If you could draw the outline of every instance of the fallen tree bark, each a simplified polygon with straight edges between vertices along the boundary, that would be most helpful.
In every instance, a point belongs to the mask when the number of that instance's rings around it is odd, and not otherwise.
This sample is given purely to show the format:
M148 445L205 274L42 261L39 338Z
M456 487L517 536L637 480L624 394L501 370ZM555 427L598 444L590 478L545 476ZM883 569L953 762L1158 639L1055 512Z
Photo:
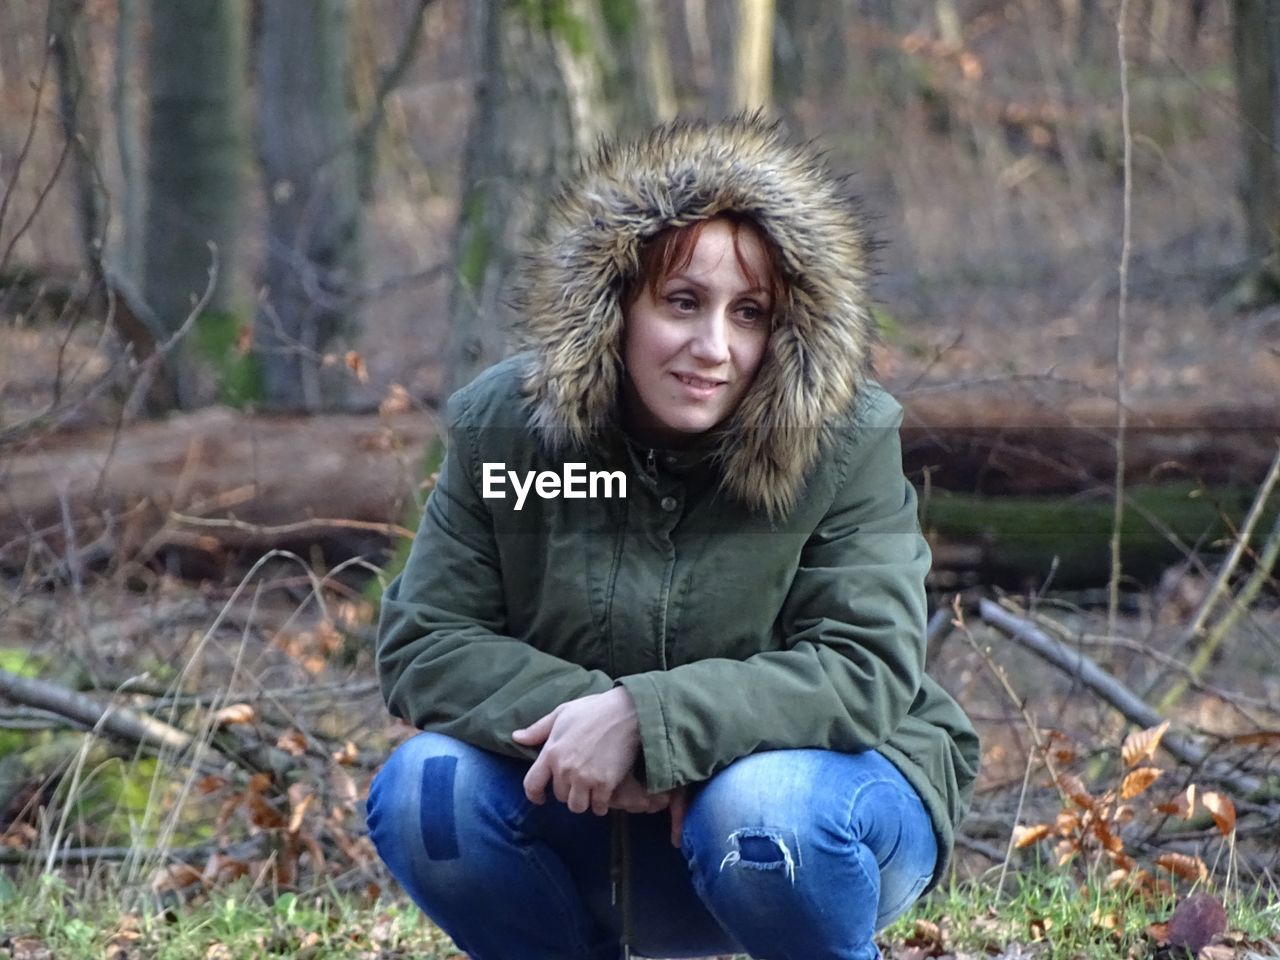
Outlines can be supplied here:
M425 453L436 435L433 418L423 413L305 417L258 416L214 408L160 422L146 422L125 428L50 435L0 451L0 567L22 568L34 552L71 567L172 551L207 557L210 576L244 552L331 542L347 555L383 550L390 539L406 536L423 489ZM937 555L943 566L1013 569L1042 577L1055 556L1065 572L1071 547L1084 551L1076 565L1086 575L1097 564L1079 514L1042 520L1045 504L1022 503L1013 514L1010 495L1087 492L1104 504L1113 463L1109 404L1074 404L1056 408L1011 405L1003 395L953 397L926 395L907 398L903 456L915 482L930 489L926 520L938 530ZM1244 494L1263 477L1280 432L1280 409L1200 407L1184 404L1131 413L1127 455L1133 484L1155 476L1237 483ZM1000 505L964 499L974 491L1001 495ZM1192 508L1183 489L1169 506L1183 516ZM1163 547L1149 567L1171 562ZM1110 508L1102 508L1100 530L1110 523ZM1200 501L1211 515L1216 505ZM949 499L938 491L959 491Z

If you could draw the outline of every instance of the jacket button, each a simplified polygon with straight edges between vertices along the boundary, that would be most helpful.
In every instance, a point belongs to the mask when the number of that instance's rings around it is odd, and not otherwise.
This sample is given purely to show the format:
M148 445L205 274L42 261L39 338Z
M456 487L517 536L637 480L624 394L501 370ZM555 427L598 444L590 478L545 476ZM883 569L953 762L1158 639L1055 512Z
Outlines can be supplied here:
M678 501L675 497L667 496L660 501L660 505L663 510L667 512L673 512L678 506Z

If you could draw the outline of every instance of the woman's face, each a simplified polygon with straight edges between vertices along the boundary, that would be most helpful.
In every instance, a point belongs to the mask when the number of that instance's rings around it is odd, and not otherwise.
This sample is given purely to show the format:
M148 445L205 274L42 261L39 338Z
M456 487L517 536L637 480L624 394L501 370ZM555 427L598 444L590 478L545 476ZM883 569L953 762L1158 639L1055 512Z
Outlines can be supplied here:
M763 359L774 306L770 291L751 282L739 262L739 256L755 278L770 276L766 253L756 230L743 224L736 228L724 219L713 219L704 224L687 263L653 285L644 282L638 295L624 311L623 361L627 375L622 408L628 425L648 442L673 447L720 424L734 412L750 385Z

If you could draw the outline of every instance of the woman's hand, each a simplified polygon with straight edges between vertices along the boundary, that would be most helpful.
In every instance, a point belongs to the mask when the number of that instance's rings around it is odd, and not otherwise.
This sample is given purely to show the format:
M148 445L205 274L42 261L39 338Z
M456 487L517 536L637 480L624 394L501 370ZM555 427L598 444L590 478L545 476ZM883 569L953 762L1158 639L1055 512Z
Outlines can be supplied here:
M513 740L525 746L543 746L524 780L525 793L536 804L544 803L546 787L550 781L555 796L575 813L582 813L589 809L600 817L607 813L615 790L631 772L639 750L638 724L631 696L623 687L615 687L606 692L582 697L562 704L530 726L513 732Z

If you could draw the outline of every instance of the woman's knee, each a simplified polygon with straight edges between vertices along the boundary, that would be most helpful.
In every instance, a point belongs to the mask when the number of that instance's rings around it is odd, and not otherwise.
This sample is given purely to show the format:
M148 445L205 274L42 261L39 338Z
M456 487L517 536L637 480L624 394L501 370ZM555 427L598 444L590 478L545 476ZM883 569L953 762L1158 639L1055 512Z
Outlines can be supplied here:
M468 830L467 818L496 814L503 818L512 802L508 781L515 775L505 769L510 761L439 733L423 732L402 744L394 751L372 781L366 808L370 836L383 859L390 865L413 852L429 861L448 861L459 857L459 834Z

